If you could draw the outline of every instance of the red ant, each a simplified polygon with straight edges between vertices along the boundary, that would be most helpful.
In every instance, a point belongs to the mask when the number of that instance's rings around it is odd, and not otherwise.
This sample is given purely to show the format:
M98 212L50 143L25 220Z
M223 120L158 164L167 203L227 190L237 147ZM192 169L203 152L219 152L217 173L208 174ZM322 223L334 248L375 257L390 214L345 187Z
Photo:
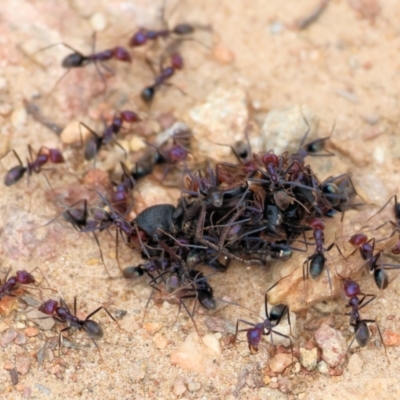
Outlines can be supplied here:
M161 17L163 24L166 28L158 30L150 30L145 28L141 28L133 35L129 41L129 47L139 47L144 45L150 41L155 41L159 38L168 39L171 35L175 35L180 38L179 41L186 40L195 40L192 38L182 38L195 32L196 27L194 25L186 23L181 23L176 25L172 28L169 28L166 22L164 17L165 7L166 0L164 0L163 6L161 10ZM207 26L201 27L197 26L198 30L200 28L209 30L211 28ZM176 10L174 9L172 12Z
M292 357L293 355L293 344L291 338L288 336L273 329L278 326L282 318L287 315L289 325L290 327L290 319L288 307L282 304L276 305L271 308L270 313L268 310L267 294L265 294L265 311L266 317L262 323L256 323L256 324L240 319L237 320L236 325L236 331L232 343L235 344L239 332L246 331L247 333L247 339L250 352L254 354L258 352L259 344L263 335L271 335L271 343L273 344L272 334L276 334L289 340L291 345ZM252 326L252 328L239 330L239 322Z
M367 266L372 274L373 273L375 282L377 287L382 290L387 288L389 281L388 275L384 269L400 269L400 265L394 264L383 263L377 264L383 251L379 251L374 255L375 242L375 238L368 239L366 235L362 233L358 234L355 234L350 238L349 242L354 246L359 248L360 254L363 260L367 262L362 266ZM353 252L349 256L355 253Z
M125 151L112 136L119 133L123 126L123 122L132 123L139 122L140 120L139 116L134 112L129 110L125 110L116 113L110 125L105 127L102 135L99 135L85 124L83 123L79 123L82 125L92 134L92 138L87 141L85 147L85 159L89 161L95 158L99 151L101 147L113 141L125 152Z
M38 307L39 311L51 317L55 320L62 323L68 323L68 326L60 330L59 335L59 353L61 348L62 338L62 333L71 329L84 330L95 345L100 353L100 357L102 358L100 349L95 339L101 339L104 335L103 329L97 322L90 319L90 318L101 310L104 309L110 318L120 327L116 320L106 308L102 306L97 308L96 310L92 312L83 320L79 319L76 315L77 307L77 300L74 296L74 313L72 314L68 306L62 298L60 298L60 304L55 300L49 299Z
M356 340L360 347L364 347L368 344L370 337L369 329L366 323L375 323L377 327L381 341L384 346L386 354L386 349L379 326L375 320L365 319L361 319L359 311L374 300L376 296L372 294L366 294L362 293L358 284L354 281L348 278L342 278L345 295L349 298L348 304L345 306L352 309L350 312L345 314L350 316L350 324L354 329L354 336L349 345L347 351L351 348L352 343ZM367 297L368 301L364 302ZM360 298L357 296L363 296Z
M32 274L24 270L18 270L15 275L7 279L9 273L11 269L11 267L7 273L3 283L0 287L0 301L6 296L14 296L13 292L17 290L19 285L27 285L32 284L37 282ZM53 289L47 288L51 291ZM37 290L41 291L38 287ZM39 269L38 267L34 269Z
M33 151L32 147L28 144L28 148L30 156L27 160L26 166L24 166L20 158L15 150L11 150L1 157L0 159L4 158L9 152L13 152L19 163L19 165L13 167L7 172L3 183L7 186L11 186L18 182L27 172L28 180L29 183L29 178L34 172L38 173L42 171L42 167L49 161L56 164L63 163L64 159L60 151L56 149L52 149L42 146L37 154L36 158L33 157Z
M162 85L171 86L172 84L165 82L168 80L174 75L177 70L182 70L184 67L184 62L182 57L179 53L175 52L170 57L171 65L165 68L161 67L161 70L159 75L155 77L154 83L142 90L141 95L142 100L146 103L151 103L154 97L156 92ZM148 63L152 69L153 69L152 64ZM177 87L177 89L184 93L182 90Z
M48 46L38 51L41 51L60 44L68 48L74 52L68 55L62 60L61 65L64 68L68 71L57 81L56 85L68 74L71 69L84 67L89 64L93 63L103 82L105 87L104 92L107 87L107 83L103 75L98 66L98 62L105 69L110 72L113 72L102 63L104 62L113 59L118 61L131 63L132 59L129 53L124 47L118 46L99 52L95 52L96 33L93 34L92 54L85 55L75 49L66 43L62 42Z

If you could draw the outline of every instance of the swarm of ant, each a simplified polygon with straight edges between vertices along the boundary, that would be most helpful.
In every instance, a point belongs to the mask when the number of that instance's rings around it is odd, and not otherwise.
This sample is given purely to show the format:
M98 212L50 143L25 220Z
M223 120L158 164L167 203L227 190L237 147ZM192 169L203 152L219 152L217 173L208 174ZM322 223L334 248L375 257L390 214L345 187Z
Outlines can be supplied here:
M315 247L313 253L307 257L302 266L304 286L327 272L331 293L332 288L327 254L335 248L345 258L336 242L325 243L324 235L325 227L338 214L343 221L348 210L358 208L363 202L353 185L350 176L345 174L319 181L317 174L306 161L309 156L334 156L324 148L329 137L307 142L308 133L306 131L296 154L276 154L273 150L253 155L249 140L235 144L232 148L237 163L218 162L193 169L188 162L191 152L191 129L182 127L174 130L169 143L159 147L149 142L143 156L131 168L121 161L122 177L117 181L111 176L112 188L107 194L97 193L101 206L91 206L88 199L83 198L62 211L61 216L79 232L92 234L98 246L102 260L105 264L98 237L101 232L115 229L117 260L123 277L132 281L145 275L153 293L164 291L173 294L192 320L196 329L195 312L198 305L207 310L216 310L217 304L211 282L213 274L226 273L232 260L244 265L266 266L278 261L282 263L290 262L293 252L303 251L295 242ZM183 58L177 49L182 40L190 40L197 27L184 23L160 30L139 29L129 40L129 46L134 48L156 42L160 51L160 70L156 72L154 82L143 89L140 96L149 105L162 87L172 85L170 81L174 74L185 67ZM129 215L132 208L132 192L141 180L151 174L157 164L163 167L163 180L171 172L178 176L181 195L177 204L160 204L148 207L130 220ZM102 309L118 324L116 320L106 308L100 306L83 320L76 316L76 297L73 314L63 298L43 300L40 288L41 304L36 307L43 315L65 325L59 332L59 347L61 347L63 332L73 329L83 329L96 346L103 333L101 326L91 318ZM236 322L236 331L230 342L234 345L240 332L245 331L250 352L256 353L263 335L278 335L288 339L293 357L293 342L290 336L281 333L276 329L285 316L290 324L288 305L276 304L268 311L268 291L265 295L266 316L262 324L240 319ZM364 319L359 312L375 299L376 295L363 293L357 282L336 272L343 285L343 290L348 299L350 322L354 334L347 351L355 340L363 348L370 340L369 323L375 323L382 342L381 330L374 319ZM348 241L361 256L363 265L373 276L377 288L384 291L389 285L388 269L400 269L400 264L383 262L383 250L377 248L376 243L389 238L374 239L361 232L351 236ZM95 162L100 149L112 143L122 148L116 138L125 124L134 124L142 120L137 111L122 110L115 113L110 124L106 124L102 133L98 133L86 124L80 123L90 134L80 149L85 160ZM7 171L3 180L6 186L17 184L26 175L30 179L34 172L39 174L47 163L60 164L65 161L60 151L42 146L36 155L29 144L30 157L24 164L16 151L11 150L19 163ZM123 62L132 62L131 52L122 46L85 55L62 43L74 52L62 60L61 66L68 70L94 64L104 84L104 93L108 90L106 80L99 67L108 68L103 63L113 58ZM36 281L32 274L26 271L17 271L15 275L5 278L0 289L0 298L21 295L19 289L27 287L28 291ZM118 257L118 244L121 240L128 249L140 254L143 260L139 265L121 266ZM393 196L395 205L392 237L399 232L400 208L397 197ZM395 255L400 253L400 241L390 251ZM306 233L312 231L314 242L307 242ZM283 283L284 278L277 282L270 282L271 289ZM211 273L205 274L201 266L207 266ZM146 62L154 71L153 62L146 58ZM250 328L239 329L241 323ZM378 213L391 202L390 198ZM186 304L192 300L192 308Z

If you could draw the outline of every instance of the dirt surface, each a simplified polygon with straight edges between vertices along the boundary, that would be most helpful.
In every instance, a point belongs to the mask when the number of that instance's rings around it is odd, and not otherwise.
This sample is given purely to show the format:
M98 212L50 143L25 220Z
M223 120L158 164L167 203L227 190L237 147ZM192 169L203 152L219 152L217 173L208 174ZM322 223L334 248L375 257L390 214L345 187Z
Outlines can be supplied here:
M356 187L367 202L382 205L394 193L400 194L398 177L400 146L398 96L399 91L400 6L397 0L331 0L319 19L304 30L297 29L298 21L311 14L318 4L316 0L295 1L185 0L180 3L169 19L170 24L184 21L212 27L213 31L201 30L194 36L208 47L191 40L181 44L187 67L172 79L187 95L171 87L160 90L149 110L139 99L140 90L152 82L153 76L139 53L131 65L109 62L116 75L107 77L107 93L98 95L104 84L93 66L72 71L54 88L64 71L59 61L71 51L59 45L34 54L39 49L62 41L85 53L90 53L92 29L98 29L96 48L102 49L125 44L137 27L158 27L158 2L146 0L119 1L105 0L65 1L3 0L0 12L0 64L0 155L13 148L25 161L28 143L37 149L42 145L62 148L68 163L48 173L53 192L42 175L32 175L28 187L24 179L9 189L2 184L0 203L0 271L41 268L51 284L71 306L76 295L80 318L102 305L112 312L125 309L128 313L119 320L120 330L102 310L95 318L104 327L105 337L99 342L103 359L84 333L76 333L70 337L80 348L63 347L59 358L56 344L42 361L40 354L46 338L57 336L56 330L42 330L21 311L12 313L0 320L0 393L3 398L37 398L172 399L176 398L233 399L299 398L314 399L392 399L400 397L400 360L398 347L387 347L389 365L376 331L369 345L359 351L358 369L348 361L330 373L308 372L298 364L273 377L268 368L270 346L264 341L257 355L250 355L244 333L236 348L228 343L238 317L255 322L255 316L246 309L221 303L215 313L198 310L195 317L200 334L213 336L210 347L201 344L195 356L206 368L201 372L191 372L171 364L171 356L195 329L187 314L181 312L176 321L177 306L157 296L144 313L150 290L145 280L132 283L123 279L116 263L114 240L105 232L99 237L112 278L108 278L92 236L76 232L61 219L43 227L62 210L65 188L77 182L94 167L92 163L83 163L82 148L62 145L59 137L26 113L23 100L33 101L53 124L64 127L72 121L84 121L90 126L101 128L101 113L109 118L115 109L130 108L141 112L153 121L172 113L176 119L189 121L189 110L203 103L217 87L231 92L237 88L247 94L249 114L260 126L269 110L305 105L320 119L318 137L325 137L335 125L330 145L337 157L310 160L321 181L332 174L351 173ZM266 290L274 281L270 272L263 268L234 265L224 274L209 278L217 298L228 298L258 313ZM378 293L378 298L362 311L362 317L377 320L381 330L399 331L399 279L395 280L380 294L369 277L363 276L360 281L364 293ZM298 314L298 337L294 347L306 347L321 321L327 319L350 340L350 334L344 299L338 299L335 313L325 314L315 307ZM355 233L378 208L348 215L343 225L344 236ZM116 148L102 151L97 162L100 169L110 168L125 156ZM139 257L122 248L121 262L125 265L138 264ZM16 163L11 154L1 161L2 175ZM376 227L393 216L389 208L373 220ZM143 130L149 135L160 130L159 125L149 122ZM20 381L13 385L10 373L15 367ZM296 267L302 265L297 254L290 263ZM121 144L127 146L133 135L127 134Z

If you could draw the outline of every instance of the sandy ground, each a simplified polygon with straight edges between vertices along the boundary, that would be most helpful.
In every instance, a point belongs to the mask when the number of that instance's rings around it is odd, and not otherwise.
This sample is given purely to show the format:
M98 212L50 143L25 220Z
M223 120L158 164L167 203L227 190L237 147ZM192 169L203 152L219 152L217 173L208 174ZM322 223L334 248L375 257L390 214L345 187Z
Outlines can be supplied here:
M0 8L0 155L13 148L25 159L28 143L36 149L43 145L62 148L59 137L26 114L22 99L35 99L44 115L62 127L73 121L84 121L91 126L101 126L100 113L126 106L148 114L150 119L171 111L179 119L192 107L203 102L211 91L218 87L229 90L237 86L246 92L253 117L260 122L269 110L304 104L320 118L320 136L326 136L335 122L331 145L338 157L315 161L322 180L328 175L349 172L368 202L382 205L393 193L399 193L398 173L400 149L398 95L399 91L400 6L397 0L332 0L319 20L304 30L296 30L296 21L308 15L317 5L317 0L263 1L220 0L183 1L170 18L171 24L183 21L213 26L213 35L200 31L197 37L209 45L221 44L217 56L195 42L184 43L182 49L188 67L173 79L189 96L171 88L160 93L149 111L141 103L137 93L152 81L152 74L140 58L131 65L109 63L116 76L109 77L107 95L97 96L103 85L93 66L71 72L54 88L63 71L59 62L69 51L60 45L33 55L38 48L63 41L83 52L90 52L92 28L105 28L98 33L97 49L126 44L130 34L140 26L157 27L157 2L148 0L117 1L107 0L64 1L4 0ZM203 373L188 372L171 364L170 355L195 328L183 311L174 325L178 306L165 301L151 301L143 324L143 315L149 292L146 282L130 283L120 278L112 239L105 234L100 238L108 266L115 279L109 279L99 260L98 250L91 236L77 233L63 221L56 221L45 228L35 229L51 220L60 210L44 196L49 187L42 176L33 176L28 187L23 180L11 188L2 187L0 202L0 271L42 268L52 285L70 305L76 295L81 317L103 304L111 311L126 310L127 314L118 321L125 331L121 330L102 312L94 318L104 326L105 336L100 343L104 364L93 345L82 332L72 335L81 348L63 348L60 359L56 348L41 364L36 358L45 338L55 336L55 331L41 331L29 338L27 328L36 326L19 311L1 320L0 391L2 398L81 398L128 399L132 398L245 399L287 398L326 399L394 399L400 396L398 347L387 348L390 365L377 338L359 352L363 365L359 372L344 366L342 376L333 376L289 370L266 385L265 372L268 362L268 346L265 342L257 355L250 355L243 336L236 348L227 344L227 330L215 336L221 343L222 351ZM217 298L227 297L255 311L259 310L271 278L263 268L232 266L226 276L210 277ZM363 316L377 319L382 330L400 331L398 278L364 311ZM72 183L93 166L74 161L80 151L63 146L69 164L48 175L54 190ZM219 321L228 320L230 329L238 318L255 319L243 308L220 305L214 316ZM209 334L209 314L200 309L195 318L201 334ZM298 316L301 326L307 321L323 318L318 311L312 308ZM347 317L333 314L337 325L350 338ZM23 336L8 345L4 337L10 326ZM125 251L121 258L125 265L137 263L138 257ZM20 371L18 385L12 385L9 370L14 366ZM11 155L1 161L2 174L15 163ZM377 293L372 281L362 280L363 291ZM303 344L312 336L312 332L300 330L300 340ZM389 210L376 219L377 226L391 216ZM100 168L106 164L106 151L100 158ZM338 302L338 311L344 312L344 300ZM361 216L354 229L361 226L366 215Z

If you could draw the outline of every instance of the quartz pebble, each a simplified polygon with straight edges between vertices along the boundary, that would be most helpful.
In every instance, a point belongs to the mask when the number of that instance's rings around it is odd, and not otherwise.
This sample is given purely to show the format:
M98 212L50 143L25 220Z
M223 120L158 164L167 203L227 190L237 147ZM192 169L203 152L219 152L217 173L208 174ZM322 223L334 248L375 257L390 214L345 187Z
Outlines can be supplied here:
M344 362L347 349L345 338L343 337L342 333L332 328L327 324L324 323L315 333L315 338L317 342L323 353L322 356L323 360L326 361L329 366L335 367Z
M269 367L272 371L276 373L280 373L282 372L289 366L294 362L297 361L294 357L292 360L292 354L278 353L269 361Z
M262 146L261 152L265 152L273 148L275 154L280 154L287 150L291 154L297 152L301 140L309 128L309 133L307 138L307 142L312 140L317 130L319 121L317 116L307 107L298 105L288 108L271 110L267 115L264 121L261 132Z
M308 350L304 348L300 348L300 361L301 365L309 371L311 371L315 369L317 365L317 361L318 355L317 348L312 348L314 349Z
M171 353L170 360L173 365L177 365L185 370L202 373L209 375L213 374L216 368L215 360L218 359L221 353L221 348L218 340L211 334L204 336L200 340L197 333L194 332L189 334L183 343L175 350Z
M244 135L249 117L247 106L247 97L245 91L237 87L227 90L218 88L208 95L206 102L189 110L188 118L190 119L193 133L193 142L192 149L194 157L198 162L209 159L229 161L229 156L233 162L234 157L230 147L236 142L245 139Z
M173 386L173 394L178 397L185 393L187 389L182 379L176 379Z
M60 137L62 142L65 144L70 144L77 143L81 142L81 140L85 141L89 136L90 135L90 131L86 129L83 125L80 124L80 121L75 120L68 123L61 133Z
M317 368L320 373L323 374L328 374L329 372L329 368L328 364L324 361L322 360L317 364Z

